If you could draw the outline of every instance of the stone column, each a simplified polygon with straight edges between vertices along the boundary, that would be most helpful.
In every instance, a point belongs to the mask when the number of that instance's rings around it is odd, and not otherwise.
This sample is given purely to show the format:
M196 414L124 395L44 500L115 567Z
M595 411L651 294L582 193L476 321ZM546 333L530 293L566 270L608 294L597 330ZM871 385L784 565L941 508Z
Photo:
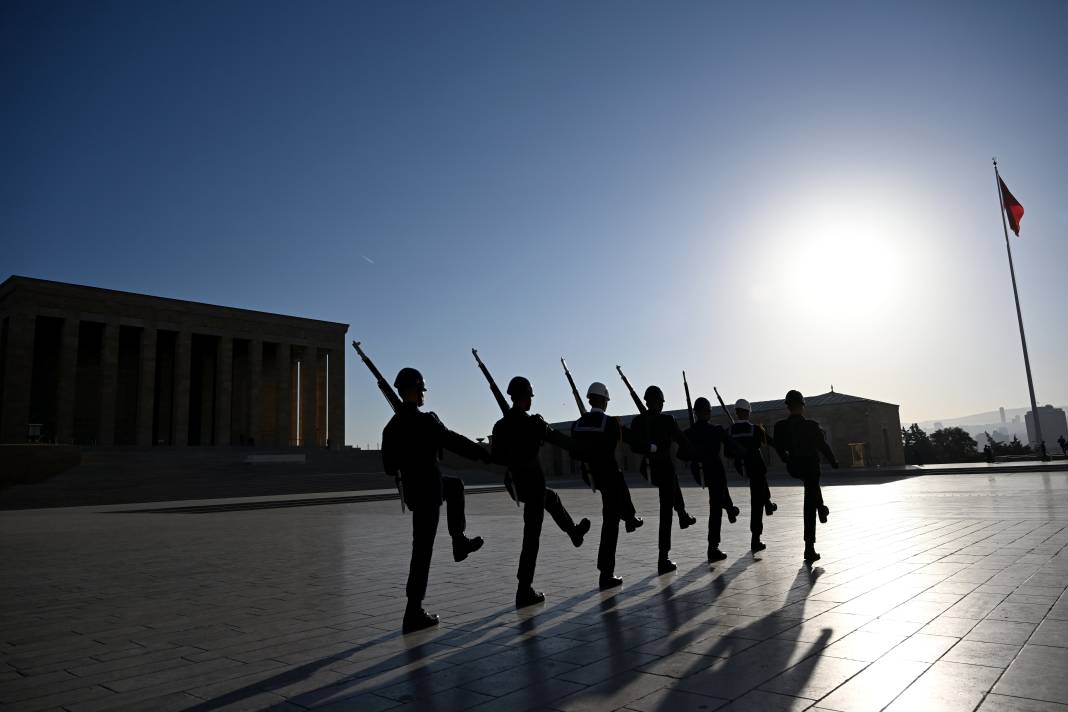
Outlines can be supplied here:
M157 333L156 328L147 326L142 329L140 344L138 386L136 441L138 446L145 447L153 445L153 429L155 405L155 392Z
M175 352L174 375L174 398L172 424L173 431L172 442L175 446L186 446L188 442L190 392L191 384L191 351L192 333L184 330L177 333Z
M305 346L301 362L301 391L300 395L302 442L303 447L317 447L316 422L317 418L318 372L318 349L314 346Z
M99 417L97 435L97 444L102 447L114 446L115 419L116 417L117 379L119 336L119 324L115 322L104 323L100 361L100 390Z
M262 424L262 418L261 413L263 400L262 395L262 365L263 345L261 340L253 339L249 343L249 386L250 390L249 407L249 431L255 446L262 446L265 440L261 432Z
M338 450L344 448L345 428L345 390L344 345L329 350L328 388L329 392L329 432L328 436L331 449Z
M277 368L277 442L280 447L289 446L291 434L290 428L291 408L291 351L289 343L278 343L276 364Z
M76 394L77 363L80 323L79 317L69 314L64 320L61 338L57 391L57 439L59 443L68 444L73 442L74 420L74 410Z
M214 445L219 446L231 446L232 430L231 423L233 380L233 338L229 336L220 336L217 351L215 394Z
M33 353L36 321L35 317L16 313L9 316L6 352L0 356L4 357L2 400L0 409L0 442L13 443L23 443L27 442L30 405L30 391L32 375Z

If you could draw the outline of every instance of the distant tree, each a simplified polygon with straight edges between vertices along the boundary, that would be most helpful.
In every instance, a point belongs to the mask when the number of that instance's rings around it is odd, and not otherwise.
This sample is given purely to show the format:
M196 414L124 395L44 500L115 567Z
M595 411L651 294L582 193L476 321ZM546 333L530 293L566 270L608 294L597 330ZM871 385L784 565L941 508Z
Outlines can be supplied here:
M1019 439L1017 434L1013 438L1008 444L1001 444L1001 452L1007 455L1014 456L1020 456L1033 455L1034 453L1031 447L1022 443Z
M914 422L908 429L902 428L901 433L904 447L906 463L920 465L936 462L933 445L925 432Z
M973 462L982 458L977 449L978 443L968 432L959 427L948 427L933 432L930 436L930 441L934 449L937 460L944 463L967 462Z

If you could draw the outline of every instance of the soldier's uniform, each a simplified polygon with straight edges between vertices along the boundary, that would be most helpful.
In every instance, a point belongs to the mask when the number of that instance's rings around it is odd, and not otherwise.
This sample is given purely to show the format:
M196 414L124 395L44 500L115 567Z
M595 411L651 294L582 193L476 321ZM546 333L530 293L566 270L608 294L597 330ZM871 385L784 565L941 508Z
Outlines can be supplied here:
M390 420L383 431L381 450L385 474L401 478L405 503L412 515L413 536L412 553L406 589L408 601L405 623L406 630L425 626L415 621L425 596L441 504L446 504L448 532L452 538L454 560L460 561L482 546L482 538L468 539L465 534L464 487L462 479L442 474L438 466L438 453L443 448L469 459L489 462L489 453L477 443L446 428L434 412L421 412L414 403L404 403ZM436 618L423 612L425 624L437 623Z
M738 419L730 426L729 433L738 450L735 466L743 476L747 477L751 496L751 512L750 527L752 539L751 544L753 551L759 551L766 548L760 540L763 530L763 515L771 516L778 508L772 500L767 478L767 467L760 448L768 444L768 436L763 427L753 423L739 414Z
M603 518L597 562L603 589L618 584L614 581L615 555L618 538L619 522L623 520L628 531L632 531L643 523L637 516L627 484L618 466L616 450L621 440L622 429L617 419L608 415L602 410L594 408L572 423L571 434L575 456L587 464L593 483L601 494Z
M571 450L571 439L550 427L540 415L531 415L514 406L494 425L491 441L492 461L507 466L516 499L524 505L524 526L522 547L517 575L519 590L517 594L517 607L544 597L532 591L532 586L539 548L544 514L547 510L562 531L570 536L575 546L580 546L590 526L589 519L583 519L576 525L556 492L547 488L539 457L540 447L546 442L566 450ZM509 395L514 395L515 378L508 388Z
M692 447L691 470L699 484L702 477L708 493L710 513L708 535L708 558L709 562L723 560L727 556L718 550L721 539L722 513L726 511L730 522L734 523L739 511L734 505L730 495L724 467L721 457L721 452L730 457L737 455L734 444L723 427L704 420L698 420L684 433ZM701 410L703 400L711 412L711 406L706 399L698 399L694 407L695 411Z
M650 481L658 489L659 505L659 532L658 536L659 554L658 569L662 574L676 569L669 557L671 546L672 516L673 510L678 516L680 529L685 529L697 521L686 511L684 501L671 453L671 443L677 443L684 454L689 445L674 418L668 414L647 412L639 414L633 418L628 428L624 429L624 437L633 452L647 458ZM662 403L663 397L659 389L654 386L646 390L646 401L654 387Z
M803 414L795 413L776 423L774 428L773 443L777 453L784 462L790 475L802 481L804 488L803 512L806 559L815 560L820 556L813 550L816 537L816 519L818 515L822 523L826 521L829 511L824 503L820 486L820 454L836 469L838 462L826 441L825 435L817 422L806 418ZM805 405L800 392L792 391L787 394L786 405Z

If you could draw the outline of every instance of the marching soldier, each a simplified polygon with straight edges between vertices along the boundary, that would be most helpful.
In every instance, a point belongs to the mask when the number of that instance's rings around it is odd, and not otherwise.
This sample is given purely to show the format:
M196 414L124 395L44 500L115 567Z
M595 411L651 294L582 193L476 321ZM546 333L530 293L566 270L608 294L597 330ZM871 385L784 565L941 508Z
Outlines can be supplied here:
M448 532L451 536L454 560L459 562L484 545L481 537L468 538L465 534L464 487L461 479L441 474L437 461L439 450L445 448L469 459L490 462L489 454L482 446L446 428L434 412L420 412L426 390L422 375L415 368L400 369L394 383L402 401L401 406L385 427L382 438L382 457L386 474L395 477L402 476L404 502L412 514L413 536L412 553L406 591L408 601L402 625L403 632L408 633L436 625L439 617L422 609L442 502L446 504Z
M543 602L545 596L532 587L544 514L547 510L559 527L569 535L574 546L579 547L590 528L590 521L584 518L576 525L555 491L547 488L539 457L540 448L544 442L569 450L572 444L569 438L553 429L538 415L528 415L532 405L533 392L531 384L526 378L518 376L510 381L506 391L512 400L512 408L494 425L491 444L492 458L496 462L507 466L512 477L516 500L524 503L524 532L517 577L519 582L516 597L516 607L521 608Z
M710 400L701 396L694 401L693 411L696 418L694 425L684 432L693 449L693 458L690 465L696 480L700 481L700 472L704 473L704 483L708 491L710 512L707 557L710 563L725 559L727 555L719 549L721 537L722 514L725 510L730 524L736 523L739 510L732 502L720 453L733 457L737 455L735 445L724 428L711 422L712 410Z
M814 549L817 514L821 523L826 523L830 510L824 503L820 486L820 453L830 463L831 467L837 469L839 464L826 441L824 433L816 421L804 417L805 400L798 390L790 390L786 395L785 404L789 412L789 417L776 423L773 438L774 447L786 466L789 474L803 482L804 490L803 510L805 547L804 558L809 563L819 560L820 556Z
M632 532L645 523L636 513L626 482L618 466L616 449L621 439L621 427L617 419L605 413L610 398L607 387L598 381L588 387L587 396L591 409L574 422L571 431L575 454L588 465L593 482L601 494L603 518L597 564L600 573L599 588L604 591L621 585L623 579L614 575L615 555L618 538L619 521L623 521L627 532Z
M661 389L654 385L646 389L644 399L648 412L636 415L623 434L633 452L648 458L650 482L658 488L659 502L659 548L658 573L662 575L677 570L677 565L669 559L671 545L672 511L677 513L680 529L685 529L696 523L696 519L686 512L682 494L670 451L672 442L678 443L681 452L685 453L689 447L674 417L663 413L664 397Z
M777 505L772 501L766 475L767 467L760 449L769 442L766 432L762 426L750 422L751 405L746 399L739 399L735 405L736 420L730 427L730 434L738 450L735 466L739 473L748 478L751 497L751 549L754 554L767 548L761 540L764 515L771 516L777 509Z

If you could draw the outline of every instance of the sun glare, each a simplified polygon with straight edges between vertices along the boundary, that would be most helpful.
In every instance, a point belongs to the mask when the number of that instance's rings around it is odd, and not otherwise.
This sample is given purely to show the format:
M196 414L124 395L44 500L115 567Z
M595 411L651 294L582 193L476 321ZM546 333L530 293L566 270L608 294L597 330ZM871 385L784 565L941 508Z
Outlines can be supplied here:
M782 257L775 266L783 285L802 279L804 289L794 290L790 302L796 308L811 313L815 311L826 316L840 316L863 322L866 317L879 318L884 316L905 287L902 260L901 234L896 231L893 220L875 211L858 207L844 209L836 208L813 211L782 227L775 236Z

